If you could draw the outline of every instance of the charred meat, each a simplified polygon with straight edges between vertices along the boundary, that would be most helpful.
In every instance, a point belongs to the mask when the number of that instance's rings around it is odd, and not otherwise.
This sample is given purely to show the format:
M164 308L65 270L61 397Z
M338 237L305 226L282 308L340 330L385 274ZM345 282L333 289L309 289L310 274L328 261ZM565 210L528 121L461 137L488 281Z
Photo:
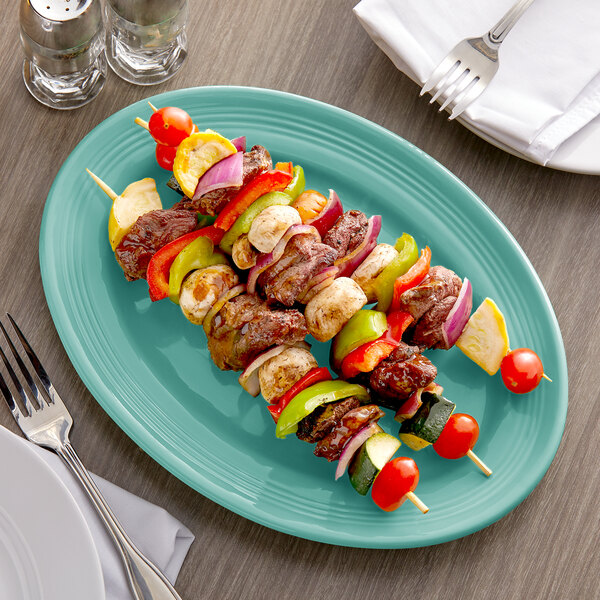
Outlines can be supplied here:
M453 307L462 286L462 281L454 272L442 266L433 266L421 284L403 293L400 297L399 310L407 311L413 316L415 323L408 333L408 340L424 349L433 347L447 349L442 334L442 325Z
M131 229L123 238L115 250L116 259L122 268L127 279L131 281L146 277L146 270L153 255L161 248L175 239L196 229L197 223L196 214L188 211L168 209L169 210L155 210L141 215Z
M236 297L225 304L210 324L208 334L208 347L213 361L221 370L243 370L257 356L272 346L280 344L292 344L303 340L307 334L307 330L304 317L300 312L294 309L273 310L268 307L264 301L253 295L244 294Z
M368 221L366 215L360 211L356 210L350 210L340 216L336 222L323 238L323 243L332 247L336 253L336 259L342 258L350 253L360 245L365 237L368 227Z
M323 457L330 461L339 460L344 446L352 436L365 426L380 419L385 413L377 405L371 404L352 409L343 416L340 421L327 436L317 442L314 452L316 456Z
M310 443L314 443L326 437L340 421L343 416L350 411L360 406L360 401L355 397L351 397L319 407L299 422L298 429L296 434L299 439Z
M437 374L437 369L428 359L419 353L417 348L401 343L395 350L372 371L369 378L369 385L374 393L386 400L385 404L387 407L391 401L395 407L418 389L426 386L434 380Z
M211 191L196 200L185 197L173 207L178 209L196 211L207 215L216 216L224 207L236 194L241 188L237 186L234 186ZM263 172L272 169L272 161L269 152L263 147L258 145L253 147L250 151L244 153L243 160L243 181L242 186L246 184L252 179Z
M313 277L321 272L327 267L333 264L336 255L334 250L327 245L317 242L309 235L296 235L288 243L280 260L264 271L258 278L258 285L270 305L279 303L290 308L306 290L307 285Z

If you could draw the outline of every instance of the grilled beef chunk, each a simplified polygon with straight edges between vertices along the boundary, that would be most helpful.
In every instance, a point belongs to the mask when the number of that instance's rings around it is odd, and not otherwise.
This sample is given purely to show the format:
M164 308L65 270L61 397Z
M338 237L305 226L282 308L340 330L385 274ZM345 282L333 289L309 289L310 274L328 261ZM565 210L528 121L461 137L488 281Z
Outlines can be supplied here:
M384 416L384 412L377 405L369 405L358 407L346 413L340 420L340 421L327 436L317 442L314 452L316 456L323 457L330 461L339 460L344 446L350 438L362 428Z
M195 211L208 215L216 216L224 207L236 194L240 190L239 186L218 189L209 192L196 200L185 197L179 202L172 207L174 208ZM243 158L243 185L247 184L250 180L263 172L272 169L272 161L269 152L264 147L256 145L249 152L245 152Z
M291 307L304 292L309 281L327 267L333 264L336 255L334 250L325 244L317 242L309 235L296 235L288 243L280 260L263 272L258 279L258 285L267 299L268 304L278 303Z
M411 394L419 388L424 387L433 381L437 374L437 369L428 359L417 352L413 352L415 348L402 343L395 350L372 371L368 381L373 392L386 400L394 401L392 407L397 408L403 400L409 398ZM385 406L390 405L386 401Z
M368 221L366 215L360 211L354 210L350 210L340 216L336 222L323 238L323 243L332 247L336 252L336 259L341 258L351 252L362 243L368 228Z
M131 281L146 277L146 270L153 255L161 248L175 239L196 229L197 225L197 218L195 214L185 211L171 209L165 210L159 209L141 215L131 229L122 239L115 251L116 258L123 270L126 278Z
M436 348L449 349L449 347L443 339L442 326L455 303L457 299L455 296L447 296L428 311L420 318L410 336L411 342L423 348Z
M433 347L438 348L448 349L443 339L441 328L456 300L462 286L461 280L453 271L441 266L435 266L430 269L428 274L421 284L403 293L400 297L399 310L409 311L416 322L407 333L407 338L413 343L424 349Z
M360 406L360 401L355 397L350 397L345 399L318 407L310 414L299 422L298 429L296 434L299 439L310 443L314 443L326 437L329 433L340 421L343 416L350 411Z
M421 284L404 292L400 297L400 302L398 310L406 311L410 313L416 322L429 310L436 304L448 296L452 296L457 297L462 285L460 278L452 271L442 266L435 266L430 268L429 272Z
M292 344L303 340L308 333L303 314L294 309L270 310L265 302L256 296L243 294L227 302L211 322L208 333L208 347L213 361L221 370L242 370L249 365L251 361L268 348L277 344Z

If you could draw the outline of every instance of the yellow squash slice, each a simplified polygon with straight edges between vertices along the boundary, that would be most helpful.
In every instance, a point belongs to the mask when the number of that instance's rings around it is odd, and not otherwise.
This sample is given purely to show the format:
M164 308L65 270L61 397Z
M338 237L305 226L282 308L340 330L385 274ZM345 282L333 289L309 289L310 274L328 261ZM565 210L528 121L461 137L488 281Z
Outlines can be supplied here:
M509 340L504 316L492 299L486 298L471 316L456 344L461 351L489 374L494 375L500 367L502 360L509 350Z
M177 150L173 166L173 173L176 179L185 195L191 198L195 191L199 179L211 166L230 155L234 154L237 150L230 140L211 130L207 130L189 136L180 143Z
M114 252L123 237L131 228L140 216L148 212L162 208L161 200L156 188L155 180L151 178L144 178L127 186L123 193L115 198L109 217L108 228L109 241Z

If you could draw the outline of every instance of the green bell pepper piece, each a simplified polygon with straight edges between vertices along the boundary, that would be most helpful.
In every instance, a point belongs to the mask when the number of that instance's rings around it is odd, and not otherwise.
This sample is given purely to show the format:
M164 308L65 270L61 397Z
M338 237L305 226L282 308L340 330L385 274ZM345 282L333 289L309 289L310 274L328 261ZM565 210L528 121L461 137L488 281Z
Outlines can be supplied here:
M218 264L227 264L227 260L221 252L214 250L213 242L208 238L201 236L189 243L177 256L170 267L169 278L169 297L172 302L179 304L179 296L182 283L186 275L193 270L199 269Z
M270 192L260 197L256 200L240 215L231 228L225 234L220 243L220 249L231 255L233 245L237 238L244 234L247 234L255 217L267 207L277 205L287 205L291 204L293 200L291 196L284 192Z
M419 251L416 243L413 237L407 233L403 233L401 237L396 240L395 248L400 254L390 262L377 277L374 285L378 302L375 309L385 312L389 309L393 297L394 283L397 278L405 274L410 268L419 259Z
M309 387L298 393L283 410L277 422L275 434L277 438L284 438L289 434L295 433L298 428L298 423L321 405L353 396L357 397L361 402L370 400L369 394L365 387L339 380L320 382Z
M304 191L305 187L305 177L304 172L302 167L298 165L293 167L293 178L289 185L284 189L284 192L291 196L293 201Z
M331 351L332 357L332 365L335 370L339 369L344 358L355 349L366 343L377 339L387 331L387 319L385 313L376 310L368 309L363 309L354 314L351 318L335 337L333 342Z

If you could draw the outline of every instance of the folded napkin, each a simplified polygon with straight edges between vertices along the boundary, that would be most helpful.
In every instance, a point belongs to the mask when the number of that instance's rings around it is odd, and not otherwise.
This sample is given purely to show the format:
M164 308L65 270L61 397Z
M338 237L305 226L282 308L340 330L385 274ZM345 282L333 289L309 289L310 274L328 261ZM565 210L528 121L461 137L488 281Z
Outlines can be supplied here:
M541 164L546 164L560 145L600 113L600 0L535 0L512 29L500 47L498 72L486 89L463 113L462 118L487 135ZM424 84L434 69L454 46L464 38L480 36L492 28L516 1L510 0L362 0L353 10L371 37L399 69L420 85Z
M191 531L163 509L142 499L95 475L91 475L124 529L140 550L174 583L194 537ZM31 445L41 458L52 468L67 487L78 505L88 525L99 555L105 586L106 600L133 600L121 560L105 528L81 486L71 472L55 454L32 444Z

